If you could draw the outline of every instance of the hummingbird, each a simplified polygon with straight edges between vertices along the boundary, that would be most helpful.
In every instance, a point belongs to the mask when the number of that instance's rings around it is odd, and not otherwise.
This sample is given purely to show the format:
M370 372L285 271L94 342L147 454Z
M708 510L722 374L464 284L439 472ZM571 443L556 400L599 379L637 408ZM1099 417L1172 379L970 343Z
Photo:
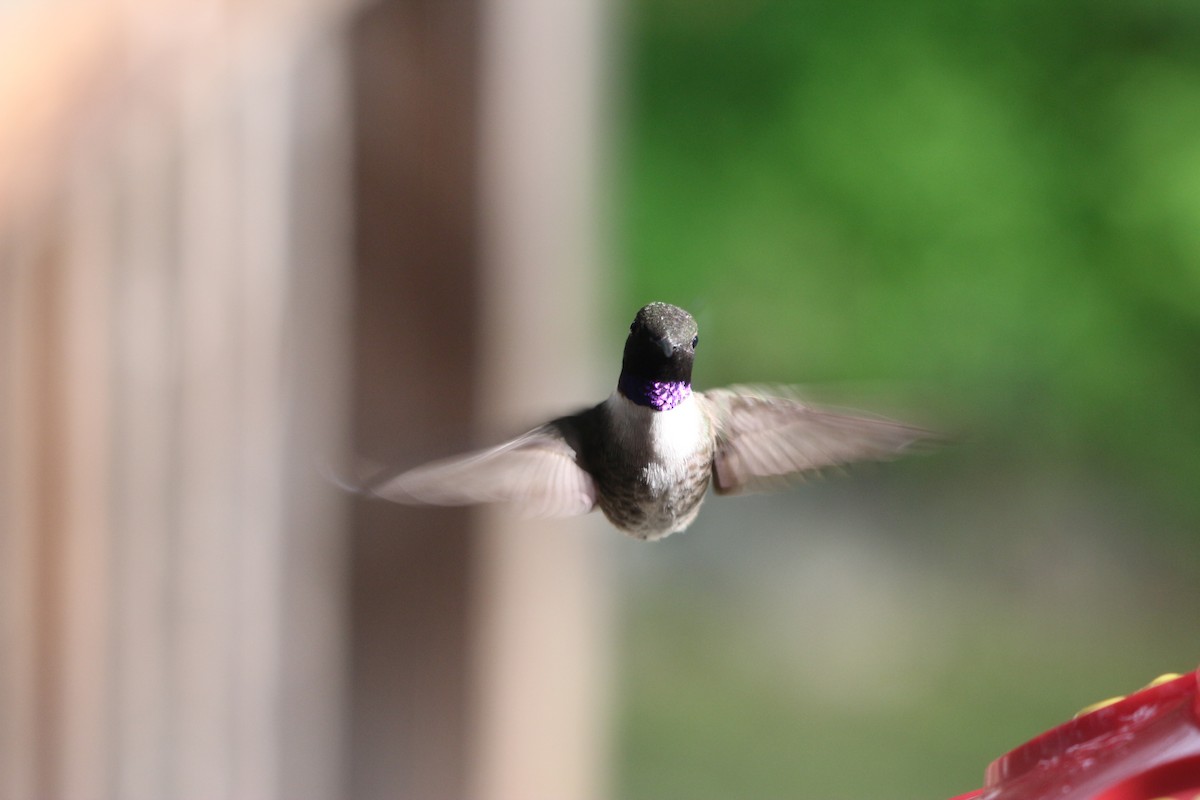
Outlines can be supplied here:
M598 405L552 420L495 447L378 477L362 487L366 494L408 504L459 505L504 501L533 516L571 516L599 509L615 527L638 540L656 540L686 529L696 518L710 484L719 496L773 489L794 478L851 462L887 460L934 435L925 430L886 419L829 410L804 403L793 391L737 386L702 391L692 390L693 363L699 342L697 322L687 311L668 303L654 302L640 308L630 326L615 391Z

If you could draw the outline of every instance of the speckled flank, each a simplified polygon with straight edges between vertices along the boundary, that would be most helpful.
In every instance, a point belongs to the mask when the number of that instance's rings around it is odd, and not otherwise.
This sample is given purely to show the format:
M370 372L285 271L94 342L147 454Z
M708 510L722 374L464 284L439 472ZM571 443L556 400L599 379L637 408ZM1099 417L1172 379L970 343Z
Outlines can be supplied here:
M600 495L599 508L614 525L630 535L643 540L654 540L685 529L693 522L699 511L710 481L711 463L704 458L694 457L687 462L687 469L683 480L671 484L669 489L664 491L660 482L654 479L653 473L658 465L651 464L642 468L633 480L610 480L607 485L608 491Z

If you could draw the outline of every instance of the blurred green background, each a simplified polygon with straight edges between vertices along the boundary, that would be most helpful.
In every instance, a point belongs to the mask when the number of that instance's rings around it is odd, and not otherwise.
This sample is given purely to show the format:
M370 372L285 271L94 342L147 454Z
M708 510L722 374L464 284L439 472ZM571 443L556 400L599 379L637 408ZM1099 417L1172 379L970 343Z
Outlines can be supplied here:
M657 545L617 544L622 596L617 795L623 798L839 797L942 798L979 786L986 762L1096 700L1132 691L1162 672L1191 670L1200 660L1199 586L1200 430L1200 7L1186 2L831 2L638 0L625 9L625 87L615 226L627 277L609 320L617 351L627 318L644 302L667 299L693 310L702 326L698 387L756 380L832 387L954 430L960 442L942 453L806 485L787 495L711 501L693 530Z

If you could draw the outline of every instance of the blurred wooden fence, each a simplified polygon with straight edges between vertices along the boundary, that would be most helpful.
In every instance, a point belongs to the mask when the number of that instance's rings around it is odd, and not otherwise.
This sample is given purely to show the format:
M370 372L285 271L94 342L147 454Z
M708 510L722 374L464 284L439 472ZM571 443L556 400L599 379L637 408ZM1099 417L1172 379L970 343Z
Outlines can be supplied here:
M599 2L415 2L133 0L123 3L59 0L0 9L0 799L79 798L590 797L603 792L604 601L592 539L566 523L536 527L443 512L350 507L319 473L355 449L397 459L426 454L412 432L439 420L463 430L505 429L599 389L586 370L594 293L592 224L599 122ZM412 359L437 341L427 390L415 389ZM428 402L433 388L459 398L451 405ZM551 386L536 372L546 364L558 370Z
M334 452L341 431L348 229L343 56L322 22L337 10L314 1L286 17L265 8L217 8L201 3L90 4L65 2L18 7L0 30L5 79L0 249L0 457L3 468L0 549L0 796L11 798L332 797L339 789L342 672L341 503L312 470L315 454Z

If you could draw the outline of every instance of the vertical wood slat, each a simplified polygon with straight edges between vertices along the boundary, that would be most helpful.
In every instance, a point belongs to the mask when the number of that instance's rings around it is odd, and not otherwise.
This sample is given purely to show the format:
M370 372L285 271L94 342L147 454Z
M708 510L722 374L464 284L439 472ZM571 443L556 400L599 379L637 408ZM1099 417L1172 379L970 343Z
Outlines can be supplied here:
M608 295L598 283L597 206L600 147L604 135L602 86L603 2L556 3L551 0L485 0L483 47L482 191L484 209L485 309L482 388L484 421L502 431L540 413L547 417L610 392L616 374L596 378L594 314ZM596 798L605 796L607 759L607 602L603 578L603 538L612 534L596 519L533 521L498 513L490 515L475 561L476 733L472 758L472 796L478 800L513 800L524 797Z
M591 211L596 140L578 128L595 122L592 77L599 66L587 26L598 4L516 4L390 0L363 17L357 41L359 226L359 446L362 453L412 463L462 447L468 426L507 430L593 396L588 361L593 303ZM456 546L459 512L400 509L377 504L360 507L357 549L355 731L352 760L353 795L360 800L395 796L497 798L601 796L604 792L603 647L604 605L594 546L581 522L515 523L480 514L468 549ZM483 120L462 97L482 98L493 118ZM492 20L477 32L481 10ZM479 209L497 214L480 222Z
M468 445L476 375L479 295L476 151L477 131L477 0L385 0L366 9L356 24L353 38L356 231L355 386L355 454L406 464ZM384 503L357 503L351 572L352 656L350 791L355 800L467 797L470 719L468 664L471 519L463 509L416 509Z
M62 558L63 627L61 693L61 794L62 798L101 798L111 786L113 760L108 732L112 727L112 611L111 550L113 539L111 507L112 323L109 293L114 273L110 176L99 177L87 168L74 170L64 222L68 239L63 266L61 315L63 351L56 363L61 373L58 383L64 395L64 426L67 456L60 493L64 516Z
M348 71L344 40L338 32L317 36L303 50L288 77L294 94L291 109L294 142L289 150L290 253L289 310L283 333L286 342L284 364L290 389L286 402L280 472L286 482L287 505L281 527L286 549L280 562L283 603L277 660L288 667L281 674L277 726L282 740L278 796L290 800L321 800L348 796L341 769L346 723L345 659L348 649L347 585L349 498L327 480L328 465L346 463L350 427L345 420L350 378L348 350L351 237Z
M38 405L32 373L37 351L33 341L35 273L32 243L29 239L4 246L0 272L0 369L4 370L0 386L0 465L0 593L0 798L11 800L37 796L36 762L40 741L35 692L38 668L35 636L37 607L34 583L37 567L34 507L37 445L35 417Z
M180 798L231 797L232 678L228 665L233 662L233 627L238 613L229 569L236 559L235 511L229 502L236 489L237 387L231 366L237 362L239 347L233 324L237 297L238 167L232 109L215 94L205 68L186 77L181 97L180 256L181 397L180 414L180 498L177 562L178 614L173 656L177 678L173 700L179 745L174 749L174 776Z
M239 363L241 438L238 469L242 490L239 497L239 549L234 594L240 612L235 627L233 762L234 796L275 798L279 787L280 754L276 745L283 732L276 728L280 711L279 661L282 590L281 572L286 558L282 541L284 445L281 424L287 405L283 395L288 376L282 362L287 289L287 232L290 87L285 79L288 65L271 59L259 60L246 78L238 104L243 206L242 217L246 231L237 261L240 265L239 300L236 323L242 345Z
M122 710L117 720L116 797L141 800L173 796L171 772L172 724L172 667L167 646L175 615L172 564L176 518L175 428L177 403L176 280L170 236L173 226L169 178L170 140L161 120L144 109L134 109L120 142L119 245L115 300L115 438L120 442L115 468L118 479L114 511L116 612L115 632L116 666L115 704Z

